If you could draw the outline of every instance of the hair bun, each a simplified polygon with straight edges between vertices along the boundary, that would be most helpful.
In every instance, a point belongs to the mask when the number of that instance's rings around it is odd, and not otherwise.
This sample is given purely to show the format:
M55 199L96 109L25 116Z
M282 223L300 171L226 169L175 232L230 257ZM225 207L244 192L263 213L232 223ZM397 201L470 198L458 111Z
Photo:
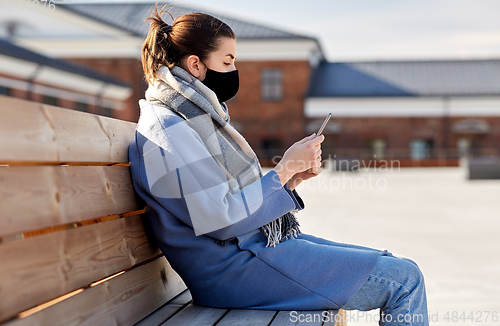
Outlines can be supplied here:
M172 28L172 26L167 24L168 23L163 22L162 27L161 25L161 29L164 33L169 34L171 32Z

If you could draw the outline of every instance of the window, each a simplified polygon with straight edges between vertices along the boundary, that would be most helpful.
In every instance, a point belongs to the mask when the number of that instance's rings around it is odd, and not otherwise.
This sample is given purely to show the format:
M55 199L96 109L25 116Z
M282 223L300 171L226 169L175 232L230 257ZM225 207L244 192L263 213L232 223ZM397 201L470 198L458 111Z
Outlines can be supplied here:
M88 104L86 103L80 102L76 102L76 107L75 105L76 110L83 112L88 112Z
M44 103L49 105L58 106L58 99L55 97L44 95L42 101Z
M9 96L10 94L10 89L6 87L2 86L0 86L0 95L4 95Z
M372 150L375 158L378 159L383 159L385 156L386 143L384 139L373 139L372 144Z
M456 144L460 157L472 157L481 155L482 141L480 137L475 135L470 135L472 136L461 137L458 139Z
M109 117L113 117L113 109L108 107L104 107L102 108L103 112L103 115Z
M278 69L264 69L261 73L261 96L262 100L267 101L280 101L283 97L283 75L282 70Z
M414 160L422 160L430 157L430 151L432 147L433 141L431 140L419 139L415 139L410 142L410 158Z
M96 106L95 109L96 110L92 113L99 115L108 117L112 117L114 116L113 111L114 111L113 108L100 106Z
M462 137L457 140L457 147L459 154L460 157L467 157L469 153L470 143L470 139L463 137Z
M385 157L386 143L384 139L380 138L375 138L371 139L366 139L365 142L365 147L369 152L371 156L376 159L382 159Z
M282 155L281 141L280 139L272 138L268 138L266 139L262 139L261 143L261 147L263 155L265 159L271 159L276 156Z

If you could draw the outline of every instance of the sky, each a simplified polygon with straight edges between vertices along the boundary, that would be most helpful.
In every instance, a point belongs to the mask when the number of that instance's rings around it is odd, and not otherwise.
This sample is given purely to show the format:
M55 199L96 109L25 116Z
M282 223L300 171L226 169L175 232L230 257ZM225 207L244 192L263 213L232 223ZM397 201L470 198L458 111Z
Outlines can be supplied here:
M290 0L179 0L173 2L178 4L226 15L252 22L318 38L328 61L351 61L378 60L500 58L500 0L308 0L304 1ZM81 0L77 2L90 2L95 0ZM66 0L66 4L76 0Z

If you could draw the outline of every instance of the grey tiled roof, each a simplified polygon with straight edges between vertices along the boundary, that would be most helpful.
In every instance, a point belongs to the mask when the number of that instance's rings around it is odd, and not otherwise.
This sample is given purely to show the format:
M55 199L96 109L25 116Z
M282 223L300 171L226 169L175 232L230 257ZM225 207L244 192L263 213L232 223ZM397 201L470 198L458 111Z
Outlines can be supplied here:
M372 62L350 62L334 63L324 62L317 67L313 74L308 95L310 97L337 97L360 96L435 96L500 95L500 60L452 60L450 61L394 61Z
M99 21L119 28L137 36L146 36L148 31L149 24L143 20L149 16L154 6L155 2L144 1L140 3L100 3L78 4L72 4L58 5L61 7ZM314 39L316 38L296 34L258 24L247 22L213 13L177 5L170 5L167 10L175 17L188 13L199 12L204 12L212 15L220 19L229 25L233 30L238 38L243 39ZM166 13L162 18L169 24L172 22L169 16ZM160 8L166 3L159 3Z
M46 66L83 76L96 80L124 87L130 87L129 85L113 77L96 72L87 68L64 60L51 58L13 44L6 40L0 39L0 54L18 59L32 62L44 66Z

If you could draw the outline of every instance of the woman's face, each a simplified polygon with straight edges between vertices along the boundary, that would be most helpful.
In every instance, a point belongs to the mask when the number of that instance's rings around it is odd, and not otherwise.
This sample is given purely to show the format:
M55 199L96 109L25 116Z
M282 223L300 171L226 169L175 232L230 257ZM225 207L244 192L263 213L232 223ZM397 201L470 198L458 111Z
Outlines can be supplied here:
M235 62L236 56L236 40L232 38L226 37L222 37L220 41L218 49L215 51L210 53L207 59L203 61L206 66L210 69L219 72L228 72L236 70ZM199 80L203 81L206 74L206 69L202 69Z

